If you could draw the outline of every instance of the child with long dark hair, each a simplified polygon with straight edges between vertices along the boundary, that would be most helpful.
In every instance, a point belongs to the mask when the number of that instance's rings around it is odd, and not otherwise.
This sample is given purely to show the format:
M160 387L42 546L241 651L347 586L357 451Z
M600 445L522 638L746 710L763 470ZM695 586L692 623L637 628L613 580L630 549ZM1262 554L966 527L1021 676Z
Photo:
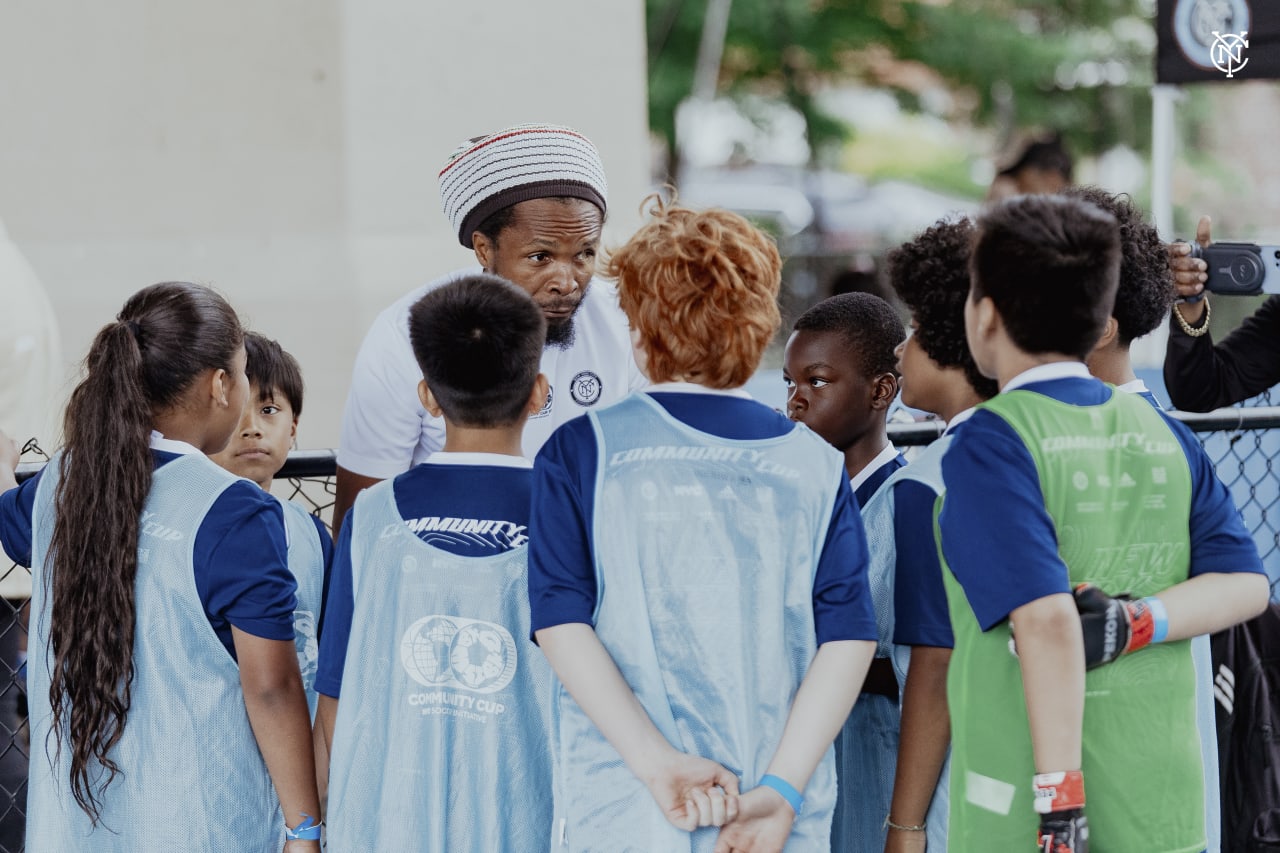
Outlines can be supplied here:
M236 478L206 458L226 446L248 397L242 327L233 309L210 288L169 282L142 289L96 337L85 360L86 376L73 392L65 416L66 446L38 476L17 487L15 444L0 434L0 538L9 557L33 569L30 684L32 735L26 845L28 851L110 850L319 851L318 808L308 715L293 639L294 582L288 570L281 508L252 482Z

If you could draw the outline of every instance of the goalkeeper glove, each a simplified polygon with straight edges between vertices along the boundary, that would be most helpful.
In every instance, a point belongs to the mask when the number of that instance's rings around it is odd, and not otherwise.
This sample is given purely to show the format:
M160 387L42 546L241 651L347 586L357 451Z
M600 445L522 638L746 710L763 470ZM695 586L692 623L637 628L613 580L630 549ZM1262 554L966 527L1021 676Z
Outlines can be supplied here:
M1040 815L1040 824L1037 836L1037 850L1041 853L1088 853L1088 826L1083 810L1085 801L1082 772L1078 771L1038 774L1033 777L1034 807Z
M1086 666L1091 669L1111 662L1122 655L1131 653L1152 643L1162 641L1167 633L1167 617L1162 603L1153 598L1133 600L1127 596L1111 597L1090 584L1081 584L1074 589L1074 597L1081 620L1085 651Z

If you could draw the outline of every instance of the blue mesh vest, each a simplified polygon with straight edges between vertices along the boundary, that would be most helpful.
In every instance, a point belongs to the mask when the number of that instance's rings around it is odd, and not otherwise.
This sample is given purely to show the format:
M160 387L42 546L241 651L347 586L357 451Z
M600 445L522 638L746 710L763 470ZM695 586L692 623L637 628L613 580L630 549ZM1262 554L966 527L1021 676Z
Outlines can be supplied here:
M60 455L49 463L39 485L34 507L33 584L29 684L32 753L29 771L26 850L35 853L118 851L122 853L167 853L175 848L216 853L232 850L259 853L278 853L284 840L280 807L246 715L238 668L209 623L196 588L193 563L194 542L200 523L218 496L238 479L201 455L191 453L157 468L144 506L135 591L136 609L131 704L123 735L110 754L123 771L104 792L101 824L95 830L70 793L67 745L58 755L50 736L50 665L48 577L44 564L51 539Z
M905 685L910 659L910 647L894 644L893 637L895 628L894 607L897 555L894 519L895 515L894 485L908 479L924 484L937 495L943 494L944 488L941 471L941 461L951 441L951 434L945 434L928 446L908 465L895 471L863 509L863 517L871 559L869 577L877 621L878 637L877 655L886 656L891 660L900 689ZM946 850L947 825L949 808L950 758L943 767L926 816L928 849Z
M317 697L314 687L318 661L317 625L320 615L324 576L324 556L318 532L310 514L301 506L290 501L278 499L283 508L288 542L288 566L297 583L297 603L294 615L294 628L299 667L306 693L309 709L314 719Z
M656 726L676 749L713 759L740 776L744 790L757 785L776 749L796 691L816 652L812 597L814 577L839 484L845 476L841 456L805 427L771 440L735 441L704 433L678 422L647 395L637 394L599 413L589 413L597 440L598 458L593 533L598 591L595 631ZM712 851L717 833L713 827L686 834L669 824L652 797L563 688L557 688L557 848L578 851ZM805 806L785 850L827 853L835 794L834 764L830 748L805 789Z
M527 580L527 546L480 559L458 556L426 544L407 528L394 503L393 481L386 481L364 492L357 501L351 548L354 608L333 743L330 776L328 849L336 853L436 851L455 853L523 853L547 849L551 833L551 756L548 742L551 673L543 655L531 644Z

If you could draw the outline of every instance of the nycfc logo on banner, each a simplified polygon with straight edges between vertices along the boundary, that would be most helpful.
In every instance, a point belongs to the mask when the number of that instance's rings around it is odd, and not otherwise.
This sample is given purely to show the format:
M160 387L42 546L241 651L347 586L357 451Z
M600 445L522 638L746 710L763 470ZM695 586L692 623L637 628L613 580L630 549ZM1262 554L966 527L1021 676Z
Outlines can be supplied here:
M1203 69L1217 69L1231 78L1249 62L1243 53L1248 47L1247 35L1251 24L1251 10L1247 0L1178 0L1173 16L1173 30L1178 47L1189 62Z
M549 385L546 399L541 409L535 414L530 418L539 418L547 416L551 411L553 403L554 393L554 387Z
M459 688L480 693L494 693L506 687L512 680L517 668L517 649L512 635L501 625L484 621L452 616L430 615L415 621L404 634L401 641L401 662L407 674L415 681L427 687Z
M573 377L570 388L571 396L576 403L583 406L590 406L597 402L602 392L602 384L598 375L590 371L581 371Z
M1242 32L1238 35L1234 34L1223 35L1214 31L1215 41L1211 48L1211 58L1216 68L1225 73L1228 78L1232 78L1235 72L1243 69L1249 60L1243 56L1244 50L1250 46L1246 38L1247 31Z

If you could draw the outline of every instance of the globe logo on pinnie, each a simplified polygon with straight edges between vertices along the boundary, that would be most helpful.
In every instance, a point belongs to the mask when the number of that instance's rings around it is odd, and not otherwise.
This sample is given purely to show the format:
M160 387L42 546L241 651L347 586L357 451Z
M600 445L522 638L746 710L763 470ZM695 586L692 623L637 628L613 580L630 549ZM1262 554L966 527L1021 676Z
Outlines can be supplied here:
M494 693L506 687L513 679L517 666L517 649L513 637L505 627L486 621L437 614L424 617L414 622L401 637L401 665L412 680L427 687L463 689L480 693Z

